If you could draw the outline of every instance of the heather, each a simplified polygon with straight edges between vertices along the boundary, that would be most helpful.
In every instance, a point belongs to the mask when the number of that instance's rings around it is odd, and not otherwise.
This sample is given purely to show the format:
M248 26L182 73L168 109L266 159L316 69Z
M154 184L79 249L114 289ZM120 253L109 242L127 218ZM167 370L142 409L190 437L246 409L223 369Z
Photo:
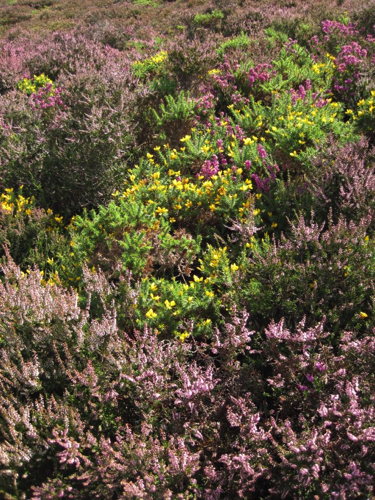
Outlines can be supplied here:
M374 412L374 208L375 175L374 110L375 15L373 6L344 2L305 2L174 2L150 1L83 3L18 1L2 7L0 71L0 490L5 499L232 499L311 498L332 499L371 498L374 494L375 433Z

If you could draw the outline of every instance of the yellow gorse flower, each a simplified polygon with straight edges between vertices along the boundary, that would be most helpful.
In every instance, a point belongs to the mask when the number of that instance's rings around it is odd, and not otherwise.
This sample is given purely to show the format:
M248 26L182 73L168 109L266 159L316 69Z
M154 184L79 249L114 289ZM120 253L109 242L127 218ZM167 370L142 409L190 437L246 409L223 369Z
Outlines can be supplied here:
M171 300L173 301L165 300L165 302L164 302L167 309L169 310L176 305L175 301Z
M154 309L149 309L146 314L146 317L149 319L153 319L157 317L157 314L152 310Z

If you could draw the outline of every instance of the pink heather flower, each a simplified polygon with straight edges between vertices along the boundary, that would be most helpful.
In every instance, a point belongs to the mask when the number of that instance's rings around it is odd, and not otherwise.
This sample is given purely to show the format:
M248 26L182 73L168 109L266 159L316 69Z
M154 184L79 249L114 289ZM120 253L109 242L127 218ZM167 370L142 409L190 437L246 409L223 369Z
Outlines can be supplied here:
M319 362L318 361L315 365L315 366L317 369L318 370L322 372L325 371L326 367L323 363Z

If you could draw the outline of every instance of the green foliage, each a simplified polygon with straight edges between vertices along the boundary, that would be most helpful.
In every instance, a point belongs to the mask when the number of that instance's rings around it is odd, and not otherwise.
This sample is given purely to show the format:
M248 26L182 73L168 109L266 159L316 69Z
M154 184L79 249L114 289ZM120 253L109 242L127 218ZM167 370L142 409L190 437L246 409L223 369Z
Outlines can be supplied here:
M184 92L182 91L175 97L171 95L167 95L165 98L166 104L161 104L159 113L155 110L153 110L156 121L157 126L160 127L164 126L168 122L172 122L178 120L188 120L192 118L196 107L196 102L190 96L189 92Z
M221 323L221 303L209 279L204 281L202 277L195 274L181 281L174 279L170 280L160 279L147 279L142 281L137 306L135 310L135 324L137 328L141 328L148 324L152 326L163 337L173 337L183 341L191 335L197 338L210 338L213 324L217 325Z
M357 104L357 109L353 110L349 108L346 112L349 116L356 130L360 133L365 134L370 137L373 142L375 138L374 121L374 112L375 108L374 104L375 100L375 90L372 90L370 96L364 99L361 99Z
M73 249L79 260L84 261L90 266L99 267L109 275L115 277L119 269L129 269L136 278L147 276L151 274L168 274L174 271L183 275L193 262L199 249L199 240L195 241L184 231L171 231L171 224L166 215L169 211L150 202L147 206L120 197L118 201L113 201L106 207L101 207L99 211L88 213L81 217L77 217L72 226L73 242Z
M0 240L3 246L0 250L0 260L5 264L7 252L24 273L30 267L37 266L44 274L44 280L54 280L59 278L56 272L62 260L66 261L70 259L69 241L63 225L63 218L49 210L45 210L37 207L34 199L26 198L22 195L22 189L16 193L11 189L7 189L0 197Z
M316 26L309 20L305 20L300 18L296 18L292 19L285 18L273 21L272 25L272 29L276 32L285 34L289 38L294 40L298 40L299 45L306 47L310 46L309 45L309 41L316 32Z
M226 54L226 53L239 48L246 49L249 45L251 41L249 37L243 32L240 35L234 38L228 40L222 43L217 50L217 54L221 60Z
M159 6L159 2L156 0L133 0L133 4L139 6L150 6L155 7L155 8Z
M190 130L197 106L197 104L195 100L191 98L189 92L182 91L175 97L169 94L165 96L165 103L160 104L160 110L152 109L155 126L155 130L158 134L159 143L167 141L174 145Z
M168 55L166 51L161 51L153 56L149 58L143 60L135 61L132 65L132 70L136 76L143 79L147 77L155 77L159 76L163 69L164 63L168 60Z
M220 20L224 18L224 15L222 11L218 10L212 10L214 11L204 14L196 14L194 18L194 23L198 25L207 26L211 24L215 20Z

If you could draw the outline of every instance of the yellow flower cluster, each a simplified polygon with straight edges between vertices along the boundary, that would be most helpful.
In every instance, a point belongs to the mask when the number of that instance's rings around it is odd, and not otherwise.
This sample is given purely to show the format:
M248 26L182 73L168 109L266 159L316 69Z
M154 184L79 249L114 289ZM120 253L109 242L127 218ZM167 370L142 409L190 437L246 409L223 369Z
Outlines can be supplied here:
M208 71L208 75L211 76L217 74L221 73L220 72L220 70L218 69L213 69Z
M163 63L164 61L168 59L168 54L166 51L162 51L151 57L143 60L139 60L132 63L132 67L136 68L140 68L150 66L159 65Z
M12 214L17 213L25 213L26 215L30 215L34 202L33 198L26 198L21 194L15 195L12 188L7 188L4 193L1 194L0 199L1 206L3 210Z
M37 92L41 88L45 87L47 84L51 84L53 86L52 80L47 77L43 72L40 76L33 75L35 76L31 79L25 78L18 83L17 87L20 91L30 95Z
M168 169L168 178L161 179L161 171L157 170L152 173L148 183L145 179L137 180L134 175L130 175L126 190L122 193L121 197L134 201L141 190L144 196L144 190L147 190L146 198L147 196L146 204L151 205L155 204L155 210L154 214L158 216L167 214L169 210L165 207L156 204L157 194L166 194L168 198L172 203L172 209L179 212L194 207L207 207L213 212L219 208L224 198L234 201L238 198L237 192L246 192L251 191L253 187L250 179L240 180L237 176L236 185L236 193L231 194L230 189L234 172L229 168L224 171L219 171L217 175L213 175L210 179L206 179L201 175L197 177L180 176L181 171L176 171L172 169ZM241 216L245 215L244 212L249 208L250 204L246 202L242 206L240 212ZM243 173L243 169L237 169L236 175L239 176ZM154 167L159 168L158 163Z
M375 90L371 90L371 97L365 100L365 99L360 100L357 104L357 112L351 109L346 110L346 114L350 115L351 119L355 121L361 118L365 118L367 117L372 119L374 115L375 106L374 104ZM372 128L370 125L369 129L372 130Z

